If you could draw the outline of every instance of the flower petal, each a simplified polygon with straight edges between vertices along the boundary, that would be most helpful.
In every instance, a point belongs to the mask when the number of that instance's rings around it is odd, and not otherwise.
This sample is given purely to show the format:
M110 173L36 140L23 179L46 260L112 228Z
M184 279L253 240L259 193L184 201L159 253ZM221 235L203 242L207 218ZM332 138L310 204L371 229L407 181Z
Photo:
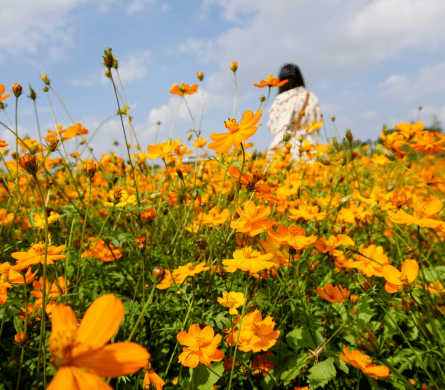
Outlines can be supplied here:
M82 343L84 343L94 349L98 349L108 342L117 332L124 316L124 307L121 300L112 294L108 294L100 297L93 302L85 313L77 333L77 339Z
M47 388L47 390L81 390L85 389L104 390L113 390L111 386L110 386L99 377L96 375L86 372L82 371L75 367L66 366L68 367L61 367L58 371L53 379Z
M74 359L74 365L88 369L91 372L102 377L115 377L132 374L138 371L147 364L149 357L147 350L138 344L131 342L120 342L113 344L109 344L89 353L85 353Z
M52 332L61 331L67 329L76 329L77 327L78 320L72 308L69 306L62 304L58 304L52 312Z

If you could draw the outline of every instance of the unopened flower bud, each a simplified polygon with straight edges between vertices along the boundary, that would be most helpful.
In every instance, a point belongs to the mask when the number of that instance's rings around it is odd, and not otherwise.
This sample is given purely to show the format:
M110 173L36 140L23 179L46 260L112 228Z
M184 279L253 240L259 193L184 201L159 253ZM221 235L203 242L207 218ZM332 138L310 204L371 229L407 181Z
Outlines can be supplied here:
M395 161L396 159L396 157L395 153L387 149L384 154L386 158L387 158L392 161Z
M348 141L351 142L353 140L353 136L351 130L349 129L347 129L346 134L346 136L345 136Z
M41 76L41 80L47 85L50 85L50 81L47 76L44 72L42 72L40 78Z
M35 156L28 153L23 156L19 157L19 164L24 170L33 175L37 174L38 166L38 161L36 157Z
M104 73L107 78L111 78L111 71L108 69L107 68L104 72Z
M44 88L43 86L43 91L46 92L50 91L49 90L49 88L45 86Z
M160 280L164 278L165 273L165 269L161 266L157 266L153 269L152 274L152 276L156 279Z
M264 102L266 99L266 98L263 94L260 98L260 102Z
M145 251L146 247L146 237L145 235L141 235L136 238L136 243L138 247L141 252Z
M288 142L291 138L291 135L289 133L285 133L283 136L283 140L284 142Z
M359 295L355 294L351 294L349 298L349 300L353 303L357 303L359 299Z
M19 84L15 83L14 85L13 83L12 90L14 94L17 98L22 94L22 86Z
M239 62L235 61L231 63L230 69L235 73L237 71L238 67L238 63Z
M333 122L337 119L336 118L335 116L332 116L331 119Z
M106 68L110 69L114 67L115 65L115 61L117 61L113 55L112 52L112 48L107 48L109 49L104 49L104 53L103 60L104 60L103 64Z
M200 81L202 81L204 77L204 75L202 71L200 71L196 73L197 76Z
M356 337L356 339L357 347L363 351L371 355L373 355L377 353L380 348L380 346L377 340L377 338L375 334L372 329L368 328L360 335Z
M27 338L24 332L22 331L16 334L15 334L14 338L14 342L19 345L22 346L26 343L27 339Z
M28 98L29 98L34 101L36 100L37 96L36 92L32 89L31 84L29 84L30 94L29 96L28 94Z
M82 169L85 174L91 179L95 174L98 168L98 166L96 163L92 162L86 162Z

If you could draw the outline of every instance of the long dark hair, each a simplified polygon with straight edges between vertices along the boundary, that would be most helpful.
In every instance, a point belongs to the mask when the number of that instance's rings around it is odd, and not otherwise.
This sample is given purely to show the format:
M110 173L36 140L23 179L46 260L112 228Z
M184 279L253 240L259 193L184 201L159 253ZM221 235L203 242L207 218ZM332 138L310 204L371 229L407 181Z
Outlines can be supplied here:
M289 80L289 82L279 88L278 94L285 92L291 89L296 88L301 86L305 87L305 83L303 77L299 68L297 65L289 63L290 64L286 64L280 69L279 76L280 81L285 80Z

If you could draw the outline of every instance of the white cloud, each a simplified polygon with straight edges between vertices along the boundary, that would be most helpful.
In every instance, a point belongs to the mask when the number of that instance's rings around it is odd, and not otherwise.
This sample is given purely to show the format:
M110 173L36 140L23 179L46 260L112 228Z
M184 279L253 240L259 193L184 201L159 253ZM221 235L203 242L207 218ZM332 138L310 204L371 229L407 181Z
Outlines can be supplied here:
M132 0L126 10L126 13L130 14L144 11L147 7L152 5L156 3L156 0Z
M130 54L123 60L119 61L119 65L118 69L122 82L126 82L129 83L143 79L144 79L148 72L148 67L151 63L151 59L150 52L146 50Z
M86 5L90 8L97 6L100 13L104 12L113 0L66 0L62 1L58 0L16 0L12 1L3 1L1 5L2 20L0 24L0 58L10 56L35 64L43 60L47 62L58 61L65 59L69 56L69 52L76 48L77 43L75 37L77 21L74 10Z
M382 99L399 100L408 103L420 98L437 93L443 93L445 90L445 77L443 77L445 70L445 62L435 65L426 65L419 69L417 76L414 80L410 80L406 75L392 75L386 80L378 85L379 92L375 96L376 99Z

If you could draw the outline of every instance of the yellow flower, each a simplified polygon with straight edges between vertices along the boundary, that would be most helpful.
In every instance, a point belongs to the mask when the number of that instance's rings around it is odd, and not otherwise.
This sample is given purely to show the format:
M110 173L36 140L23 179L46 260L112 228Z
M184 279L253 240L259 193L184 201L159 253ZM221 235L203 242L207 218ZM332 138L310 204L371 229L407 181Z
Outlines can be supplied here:
M184 344L183 351L179 356L179 363L187 367L194 368L200 363L210 367L211 361L221 361L224 357L224 352L218 349L217 348L222 338L218 333L215 337L213 327L207 326L202 330L198 325L192 324L189 329L188 333L182 331L177 334L177 339L180 343Z
M408 259L402 264L401 271L397 270L394 266L390 265L385 265L382 270L383 276L386 280L385 290L389 293L394 293L400 290L409 291L414 287L414 282L417 277L419 270L419 265L416 260Z
M239 269L240 270L248 272L255 274L263 270L272 268L275 265L274 262L270 261L273 257L272 253L262 255L259 251L253 250L251 246L247 246L242 249L236 250L233 254L234 259L227 259L223 260L223 264L226 266L225 271L230 273L235 272Z
M188 84L184 84L182 81L181 86L177 84L178 83L173 84L171 89L169 92L172 94L176 94L180 96L189 95L196 93L198 88L198 84L192 85L194 86L189 86Z
M0 102L10 97L10 93L8 93L3 96L2 96L5 91L5 86L2 84L0 84Z
M229 312L230 315L234 315L238 314L237 308L243 306L245 301L244 294L241 292L230 291L229 294L227 291L223 291L223 297L217 297L218 302L223 306L230 309Z
M139 155L141 159L149 158L150 159L162 158L166 158L168 154L172 153L179 145L182 139L175 141L168 141L164 143L159 143L155 145L148 145L147 148L148 154L144 152L140 153Z
M255 116L251 110L247 110L243 116L240 124L233 118L225 121L225 126L229 131L229 133L217 133L211 134L210 138L215 141L208 145L209 148L222 153L228 152L233 147L238 147L240 143L251 137L257 130L260 125L256 125L261 118L262 114L261 110L258 110Z
M427 227L436 228L443 224L443 221L436 220L431 218L433 216L441 210L443 206L442 202L436 198L427 204L419 203L415 203L414 208L413 215L407 214L404 210L399 210L395 213L389 210L387 212L389 218L392 222L400 224L413 225L411 224L417 225L421 227Z
M32 265L43 264L45 255L45 246L44 242L39 242L41 243L32 244L30 248L27 252L15 252L10 255L17 260L16 265L12 268L18 272L27 268ZM65 244L57 247L49 246L47 252L47 264L54 264L54 261L58 261L67 257L66 255L61 255L65 248Z

